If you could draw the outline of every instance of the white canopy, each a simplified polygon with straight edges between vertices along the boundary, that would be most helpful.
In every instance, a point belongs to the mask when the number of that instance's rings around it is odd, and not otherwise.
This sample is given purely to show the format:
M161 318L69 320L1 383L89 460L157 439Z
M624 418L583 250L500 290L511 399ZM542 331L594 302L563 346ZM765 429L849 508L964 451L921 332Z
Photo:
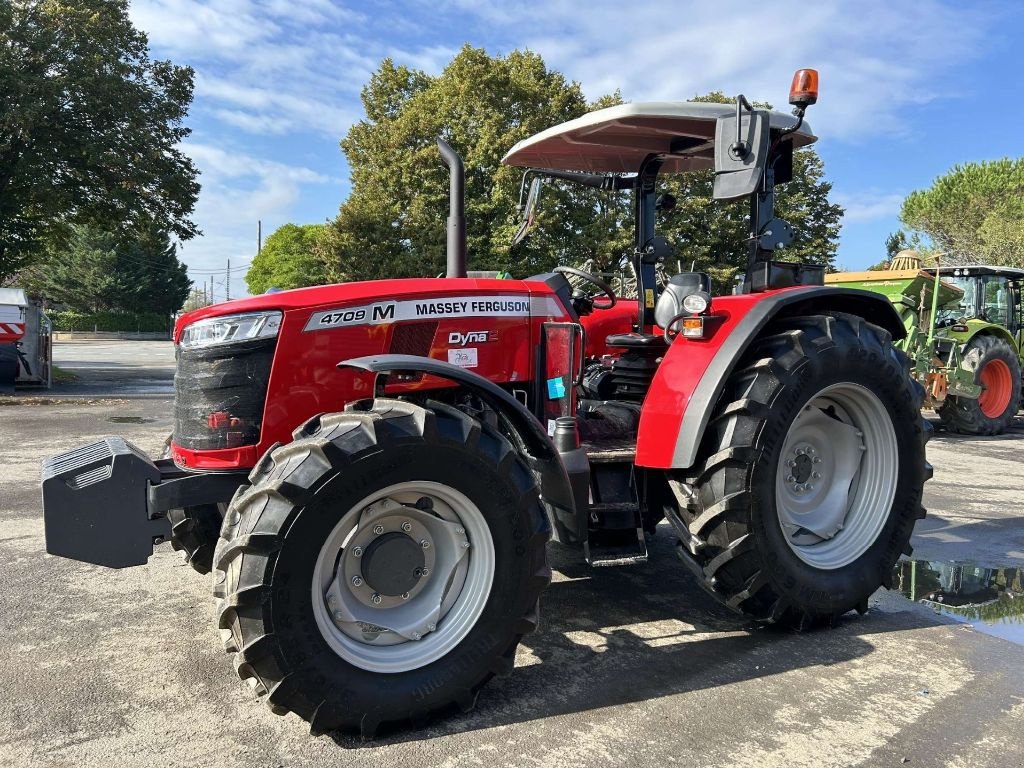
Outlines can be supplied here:
M667 155L661 173L676 173L713 168L715 125L718 117L735 114L735 105L726 104L683 102L650 102L620 105L596 111L546 130L516 144L501 161L508 165L544 169L599 173L636 173L645 157L653 153ZM796 125L797 117L771 110L770 123L772 129L788 129ZM805 146L817 140L805 122L793 137L794 147Z

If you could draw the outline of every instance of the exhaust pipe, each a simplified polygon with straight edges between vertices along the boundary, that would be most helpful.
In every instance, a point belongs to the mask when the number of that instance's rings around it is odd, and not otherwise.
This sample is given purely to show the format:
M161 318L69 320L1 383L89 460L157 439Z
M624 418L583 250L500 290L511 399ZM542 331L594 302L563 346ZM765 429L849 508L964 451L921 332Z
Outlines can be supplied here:
M464 210L464 162L451 146L442 139L438 137L437 144L443 160L450 170L450 210L447 222L447 265L446 276L450 278L455 277L466 277L466 226Z

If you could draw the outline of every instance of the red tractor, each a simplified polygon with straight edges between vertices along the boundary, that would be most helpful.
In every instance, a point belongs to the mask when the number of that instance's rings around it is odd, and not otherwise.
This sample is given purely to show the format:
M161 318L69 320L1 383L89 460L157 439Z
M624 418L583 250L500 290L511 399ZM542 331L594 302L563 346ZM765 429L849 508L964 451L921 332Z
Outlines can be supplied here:
M734 106L697 103L626 104L595 112L523 140L503 160L529 169L528 226L542 176L633 193L635 216L633 262L640 300L622 300L598 277L566 266L524 280L466 277L461 160L439 140L452 176L447 278L362 282L294 290L220 304L183 315L175 328L177 363L174 431L167 457L156 461L115 436L43 461L42 486L48 552L116 568L146 563L154 544L169 537L198 570L213 570L220 629L238 672L278 713L295 712L317 732L342 728L372 734L380 723L416 721L452 704L469 709L488 678L511 670L518 642L537 626L539 598L550 579L548 540L577 548L592 566L645 562L647 540L665 519L684 565L720 601L757 621L809 627L867 607L868 596L887 581L922 512L927 430L919 414L921 392L891 340L905 331L890 302L875 293L823 286L823 268L772 260L792 232L773 212L773 188L791 175L793 149L815 141L802 113L816 98L817 74L803 69L794 81L794 115L753 109L741 95ZM733 295L712 297L708 275L684 272L659 285L655 270L675 254L655 229L658 176L714 167L716 199L750 198L750 266ZM571 290L568 273L594 284L601 295Z

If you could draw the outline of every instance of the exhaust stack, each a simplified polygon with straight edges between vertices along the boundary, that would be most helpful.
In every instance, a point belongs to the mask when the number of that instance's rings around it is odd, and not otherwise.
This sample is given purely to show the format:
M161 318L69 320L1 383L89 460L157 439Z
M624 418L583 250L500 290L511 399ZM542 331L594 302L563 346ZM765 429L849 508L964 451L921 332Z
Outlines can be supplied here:
M450 170L450 210L447 222L447 265L446 276L450 278L455 277L466 277L466 226L464 210L464 162L451 146L442 139L438 137L437 144L443 160Z

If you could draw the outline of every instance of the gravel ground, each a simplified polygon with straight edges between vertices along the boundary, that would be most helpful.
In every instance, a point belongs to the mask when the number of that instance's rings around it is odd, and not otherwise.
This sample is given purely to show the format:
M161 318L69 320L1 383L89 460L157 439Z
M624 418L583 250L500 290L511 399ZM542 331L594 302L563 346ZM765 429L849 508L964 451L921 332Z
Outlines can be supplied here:
M207 580L193 572L164 544L145 567L114 571L45 555L38 487L39 459L106 434L121 434L156 454L170 428L170 400L128 398L115 401L0 406L0 658L5 706L0 714L0 757L5 765L60 766L468 766L644 766L648 765L799 766L903 765L922 766L1021 766L1024 747L1024 648L947 621L891 592L877 594L866 617L848 616L836 630L803 634L748 629L704 594L676 560L667 530L654 537L647 566L589 570L572 553L553 548L555 581L543 600L541 630L521 646L514 673L485 687L474 712L437 721L425 729L394 732L366 744L346 735L314 737L296 716L276 717L237 680L214 625ZM1024 567L1024 520L1019 516L1024 480L1018 433L988 440L938 435L929 451L937 472L926 493L930 516L917 525L915 558Z

